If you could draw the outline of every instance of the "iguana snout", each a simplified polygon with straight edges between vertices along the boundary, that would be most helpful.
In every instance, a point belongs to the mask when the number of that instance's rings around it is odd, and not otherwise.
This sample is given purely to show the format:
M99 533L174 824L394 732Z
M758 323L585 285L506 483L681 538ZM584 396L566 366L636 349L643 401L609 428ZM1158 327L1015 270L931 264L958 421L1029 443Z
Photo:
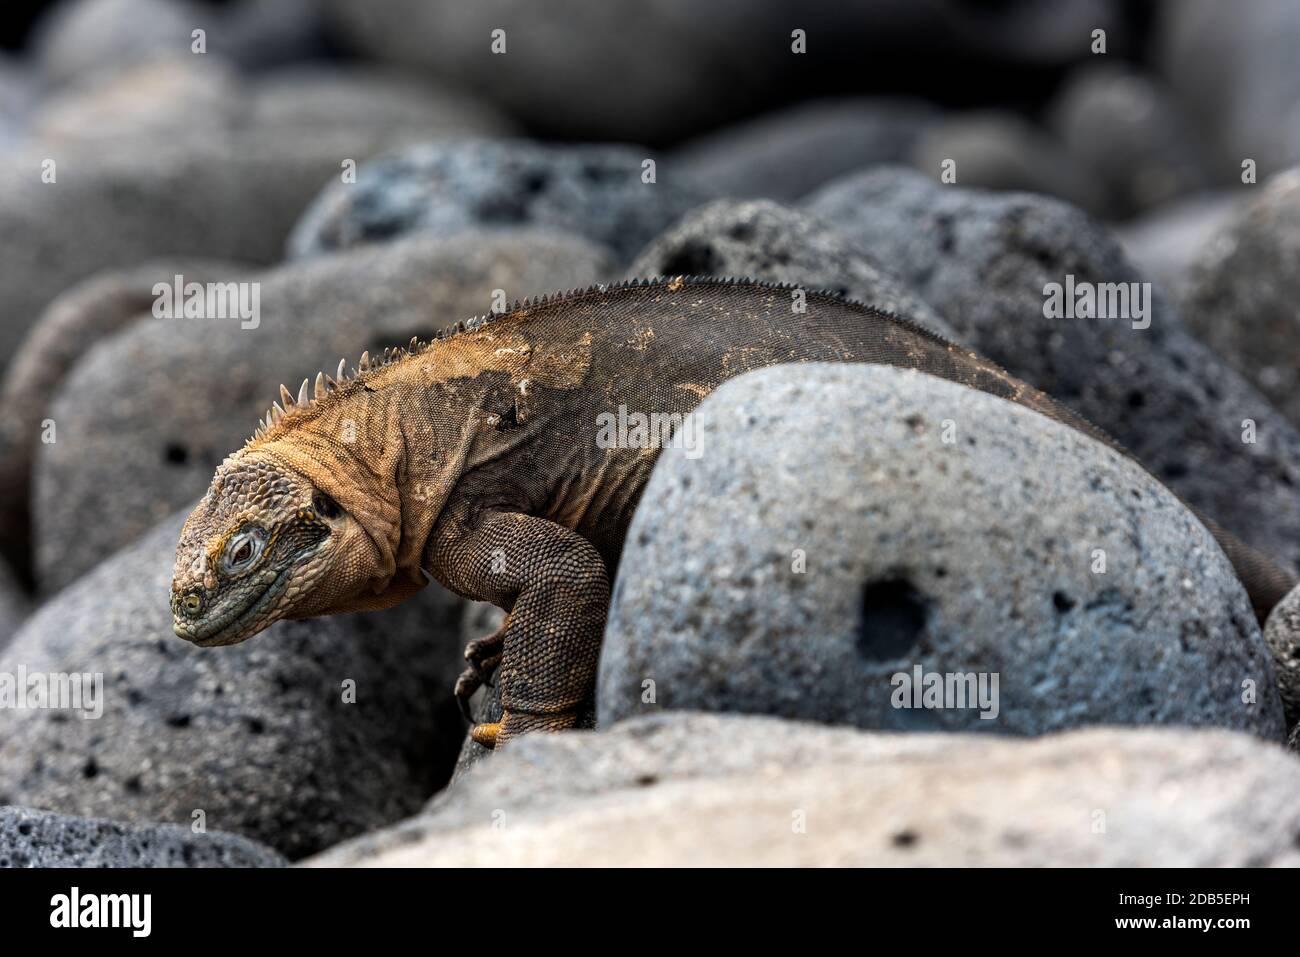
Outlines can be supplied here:
M229 458L218 470L206 495L185 522L177 549L171 593L174 633L200 646L227 645L245 641L279 619L317 614L323 601L348 586L347 562L342 561L354 523L330 496L293 471L277 463L247 456Z

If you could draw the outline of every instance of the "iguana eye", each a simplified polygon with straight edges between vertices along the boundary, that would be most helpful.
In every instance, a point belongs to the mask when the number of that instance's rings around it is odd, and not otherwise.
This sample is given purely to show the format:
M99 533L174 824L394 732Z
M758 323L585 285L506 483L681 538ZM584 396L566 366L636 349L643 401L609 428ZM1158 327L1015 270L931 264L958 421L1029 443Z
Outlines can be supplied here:
M223 564L227 570L238 570L248 566L259 556L264 545L264 533L259 529L248 529L232 537L225 550Z
M336 518L341 514L341 510L337 503L327 495L318 491L313 497L312 506L316 513L322 517L327 518Z

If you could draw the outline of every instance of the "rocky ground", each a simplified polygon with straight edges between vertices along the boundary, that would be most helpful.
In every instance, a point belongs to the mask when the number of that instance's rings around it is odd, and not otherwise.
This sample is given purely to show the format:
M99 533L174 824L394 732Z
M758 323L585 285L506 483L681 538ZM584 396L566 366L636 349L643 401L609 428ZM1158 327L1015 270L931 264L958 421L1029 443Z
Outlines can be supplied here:
M182 0L64 0L42 17L24 50L0 59L0 659L0 866L310 866L616 864L1296 865L1300 823L1300 589L1260 625L1236 576L1191 505L1296 573L1300 565L1300 72L1300 7L1286 0L1125 3L1114 0L972 4L746 2L526 3L521 0L251 0L214 7ZM172 636L167 598L179 521L286 382L526 297L636 276L743 276L834 292L901 315L991 358L1104 428L1142 463L1016 405L914 372L871 366L778 367L730 381L699 408L708 455L664 452L638 509L615 584L595 700L578 732L512 742L495 755L470 742L451 693L465 640L491 631L500 613L433 588L388 612L279 624L242 646L202 650ZM258 284L258 323L157 318L155 283L186 280ZM1150 284L1149 320L1062 318L1045 311L1046 285L1073 282ZM899 707L890 682L912 672L998 676L988 707ZM28 675L99 675L96 715L5 703L4 681ZM986 78L964 99L908 65L939 57ZM861 62L888 64L889 87L864 85ZM790 50L791 18L810 38L804 58ZM490 687L474 703L481 719L500 713Z

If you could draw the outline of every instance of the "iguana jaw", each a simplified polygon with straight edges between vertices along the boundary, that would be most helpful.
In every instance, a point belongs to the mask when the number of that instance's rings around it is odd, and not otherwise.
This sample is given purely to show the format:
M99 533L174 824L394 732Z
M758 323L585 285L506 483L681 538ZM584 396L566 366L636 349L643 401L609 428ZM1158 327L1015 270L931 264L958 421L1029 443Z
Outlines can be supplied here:
M178 600L173 600L173 631L177 636L202 647L213 647L237 644L252 637L283 616L280 601L299 566L294 564L277 571L269 570L257 579L262 585L261 591L243 591L240 597L248 596L239 604L228 603L216 616L209 614L199 621L191 621L180 611ZM303 562L318 550L322 542L298 558Z
M173 631L178 637L204 647L235 644L248 639L283 617L302 617L316 613L316 606L328 596L354 591L357 561L343 559L363 554L356 543L362 533L357 522L315 484L296 471L269 459L239 455L228 459L217 471L211 489L187 520L178 545L171 592Z

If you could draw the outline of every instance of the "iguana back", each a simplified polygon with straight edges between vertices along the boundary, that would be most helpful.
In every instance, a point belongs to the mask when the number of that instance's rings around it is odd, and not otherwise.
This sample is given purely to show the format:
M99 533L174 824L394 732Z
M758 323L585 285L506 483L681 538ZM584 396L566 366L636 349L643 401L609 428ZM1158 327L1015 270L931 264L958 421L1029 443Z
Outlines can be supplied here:
M599 503L585 497L533 495L534 504L597 544L613 570L627 524L655 457L626 449L618 465L610 464L610 449L592 449L598 415L616 416L621 406L633 413L686 414L724 381L748 371L778 364L808 362L864 362L918 370L1022 405L1085 434L1132 459L1128 451L1080 415L981 356L907 320L828 293L754 281L679 277L598 287L523 305L511 312L482 320L431 347L480 355L479 335L532 350L529 363L510 377L513 388L533 371L531 385L548 396L498 401L500 409L522 421L542 410L541 433L552 436L553 454L569 455L585 446L591 454L579 469L588 476L603 468L625 491L609 490ZM1193 509L1234 564L1261 620L1295 583L1291 575Z

